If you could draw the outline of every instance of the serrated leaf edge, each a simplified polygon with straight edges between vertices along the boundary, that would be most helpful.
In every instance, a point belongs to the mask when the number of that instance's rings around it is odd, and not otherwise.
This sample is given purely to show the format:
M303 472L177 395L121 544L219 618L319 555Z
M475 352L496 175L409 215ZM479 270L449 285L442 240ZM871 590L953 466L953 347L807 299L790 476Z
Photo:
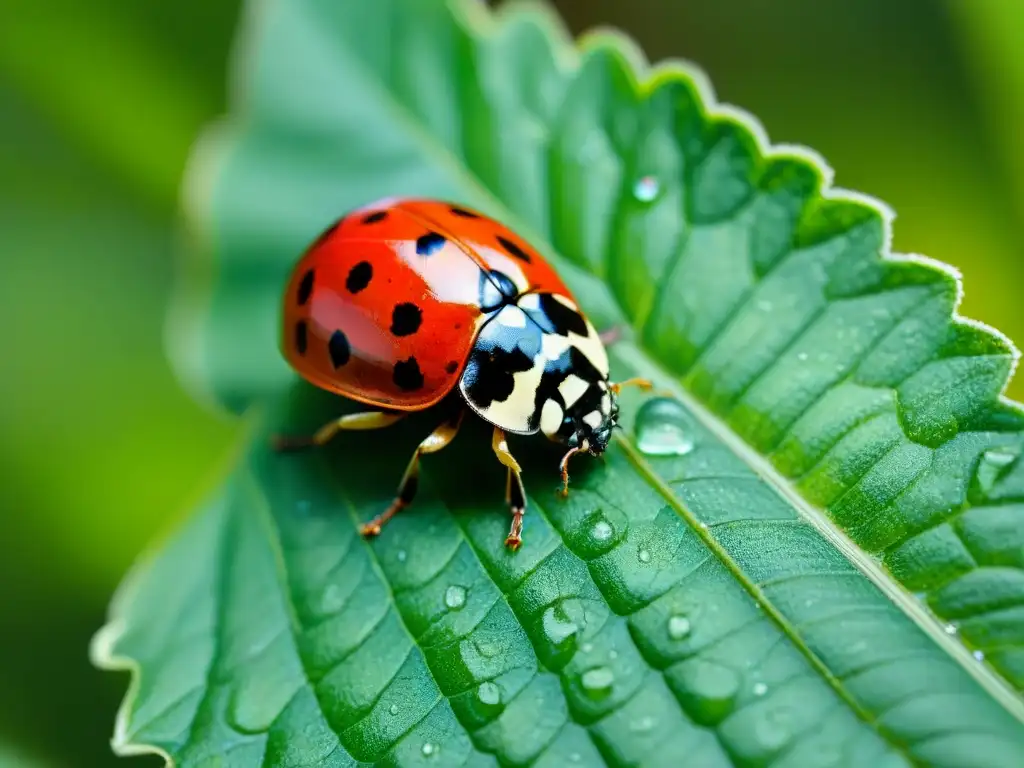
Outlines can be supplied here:
M957 268L922 254L896 254L892 250L894 211L885 202L866 194L833 186L834 171L820 153L809 147L792 143L772 144L760 119L740 107L720 102L706 73L695 63L674 56L651 66L633 38L615 28L601 27L585 32L574 45L560 17L552 8L535 0L513 0L493 12L472 0L451 0L452 12L477 36L493 35L500 25L519 15L532 16L552 43L552 49L560 62L572 67L590 50L611 48L624 57L639 95L646 96L665 79L683 79L692 84L708 117L733 119L750 132L761 158L786 155L806 161L822 178L818 199L858 203L879 213L883 229L882 260L916 263L949 276L957 289L951 319L953 325L974 329L1006 348L1011 362L996 402L1024 415L1021 404L1005 396L1021 359L1021 352L1005 334L988 324L959 314L964 292L962 273ZM899 606L924 631L1020 721L1024 722L1024 702L1004 679L973 660L965 647L944 632L937 618L915 597L870 559L818 508L806 501L772 465L657 365L634 349L630 362L665 382L699 420L783 496L869 580ZM165 332L169 353L184 387L197 401L220 413L229 414L203 376L205 349L194 330L202 314L194 310L213 299L215 262L202 256L180 267ZM183 216L206 249L214 246L213 230L208 217L217 167L226 161L228 138L241 121L228 115L208 127L196 141L184 176L181 191ZM118 711L112 745L117 755L158 754L171 765L175 764L163 749L127 741L127 721L139 687L141 671L138 661L115 654L113 650L126 628L116 609L140 573L133 568L112 603L110 622L97 632L90 647L90 660L100 669L131 672L129 689ZM231 71L238 73L266 0L249 0L244 13L252 18L242 20L243 33L236 38L231 57ZM438 148L436 155L482 197L501 203L490 190L448 156L448 152ZM530 234L535 242L553 252L554 248L511 215L509 223ZM207 279L197 281L188 269L205 271ZM231 82L236 100L239 82ZM416 134L425 133L410 121ZM694 528L707 540L699 525ZM436 145L429 135L427 145Z

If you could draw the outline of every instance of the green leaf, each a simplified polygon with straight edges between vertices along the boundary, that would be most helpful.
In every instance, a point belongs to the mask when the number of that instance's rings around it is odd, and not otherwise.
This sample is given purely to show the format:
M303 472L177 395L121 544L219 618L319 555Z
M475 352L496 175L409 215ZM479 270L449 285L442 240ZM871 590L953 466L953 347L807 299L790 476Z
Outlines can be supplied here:
M717 105L699 74L675 64L653 68L617 33L593 34L574 49L548 12L525 5L497 16L476 2L272 0L254 4L242 38L233 114L204 140L194 159L189 205L199 247L175 318L177 363L194 388L249 416L249 447L219 493L129 579L93 649L95 663L137 671L114 737L119 752L149 746L192 766L221 755L238 765L680 765L856 765L1017 766L1024 755L1024 460L1024 413L1001 396L1017 354L1006 338L956 317L959 280L940 264L888 254L889 215L876 203L828 188L822 162L803 150L770 148L752 117ZM503 473L486 448L487 426L472 420L446 452L426 459L419 498L369 543L357 527L387 504L410 451L434 425L429 414L307 454L279 455L269 450L270 433L310 430L350 406L296 381L276 350L279 292L297 252L343 210L390 195L428 195L476 205L508 221L551 257L599 327L624 322L630 333L610 350L615 376L648 375L675 398L623 395L623 433L605 459L574 468L571 494L557 497L557 452L533 439L514 442L531 500L523 549L504 549Z

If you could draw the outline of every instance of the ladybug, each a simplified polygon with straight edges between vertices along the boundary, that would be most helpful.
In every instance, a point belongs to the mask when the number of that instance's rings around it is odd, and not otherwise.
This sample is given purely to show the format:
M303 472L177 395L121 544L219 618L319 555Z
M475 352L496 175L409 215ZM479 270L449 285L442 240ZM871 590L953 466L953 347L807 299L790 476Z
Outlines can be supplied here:
M364 536L378 535L385 522L415 499L421 455L440 451L453 440L468 410L493 426L492 451L507 469L506 498L513 519L505 545L514 550L519 548L526 502L520 466L509 450L505 434L540 434L569 448L560 463L563 494L568 492L568 460L577 453L603 454L618 420L617 393L627 383L649 388L647 380L611 383L605 344L610 338L598 334L554 269L530 246L502 224L470 208L436 200L388 199L349 212L319 236L295 264L284 294L281 344L286 361L300 376L317 387L380 409L341 416L308 437L277 437L280 451L324 444L343 431L384 428L415 412L454 400L455 407L415 450L389 508L361 528Z

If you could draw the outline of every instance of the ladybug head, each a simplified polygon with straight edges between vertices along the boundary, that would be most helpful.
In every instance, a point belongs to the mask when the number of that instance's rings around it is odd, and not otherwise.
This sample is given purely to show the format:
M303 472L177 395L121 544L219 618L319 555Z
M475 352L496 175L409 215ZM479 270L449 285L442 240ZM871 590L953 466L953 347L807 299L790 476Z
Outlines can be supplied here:
M619 409L616 394L604 380L592 384L584 395L566 410L556 432L549 434L551 438L566 445L569 449L561 461L561 469L565 477L569 459L576 454L585 452L595 456L601 455L607 448L614 430L618 425Z

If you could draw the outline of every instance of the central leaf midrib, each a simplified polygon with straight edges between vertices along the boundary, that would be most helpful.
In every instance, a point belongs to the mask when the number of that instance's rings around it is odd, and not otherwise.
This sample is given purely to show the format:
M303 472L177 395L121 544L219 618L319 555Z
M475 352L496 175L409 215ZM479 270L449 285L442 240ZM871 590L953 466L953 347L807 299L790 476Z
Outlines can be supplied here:
M788 501L792 508L851 563L858 572L870 581L995 699L1019 721L1024 722L1024 702L1009 688L1004 680L994 675L985 667L976 663L963 644L949 636L918 599L891 578L818 508L808 503L777 471L766 458L758 453L709 411L672 377L664 372L637 347L622 341L616 352L631 364L646 370L653 377L666 384L700 423L710 431L757 476ZM686 510L684 503L666 486L662 492L669 495L677 509ZM687 510L683 517L700 534L704 534L698 521ZM640 457L634 446L620 438L629 455ZM763 596L755 599L767 609L775 610L769 599ZM725 552L732 569L741 570Z
M660 380L671 382L688 409L728 446L739 459L791 503L798 513L805 519L849 561L887 596L995 699L1017 719L1024 723L1024 701L1008 688L1005 680L996 676L985 666L976 664L964 646L946 634L915 597L881 571L822 511L808 503L770 464L685 390L674 377L665 374L651 358L637 347L633 347L639 354L642 367L658 371ZM428 131L420 122L420 117L396 97L389 83L385 81L359 57L342 48L340 54L353 63L389 107L399 123L409 126L411 137L419 143L473 193L489 200L506 212L508 223L514 222L527 239L550 246L549 242L508 209L504 202L464 165L462 160ZM452 12L466 11L466 15L476 10L456 2L459 7ZM722 562L734 572L739 566L730 559ZM756 601L767 608L770 603L763 595ZM684 517L688 525L694 527L696 521ZM838 695L848 696L833 685ZM684 506L676 497L675 505Z

